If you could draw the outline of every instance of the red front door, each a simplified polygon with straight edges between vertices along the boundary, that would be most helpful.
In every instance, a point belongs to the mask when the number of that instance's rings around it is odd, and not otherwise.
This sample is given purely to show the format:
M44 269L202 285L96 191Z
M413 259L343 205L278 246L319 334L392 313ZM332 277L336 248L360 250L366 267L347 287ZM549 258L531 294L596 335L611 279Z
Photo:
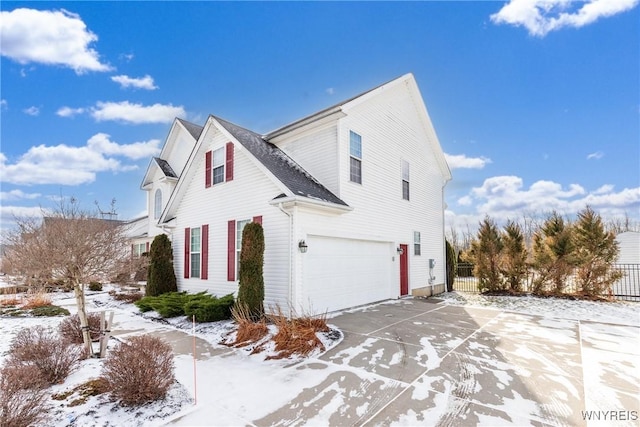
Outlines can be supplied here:
M408 294L408 245L404 244L400 244L401 253L400 256L400 295L402 296Z

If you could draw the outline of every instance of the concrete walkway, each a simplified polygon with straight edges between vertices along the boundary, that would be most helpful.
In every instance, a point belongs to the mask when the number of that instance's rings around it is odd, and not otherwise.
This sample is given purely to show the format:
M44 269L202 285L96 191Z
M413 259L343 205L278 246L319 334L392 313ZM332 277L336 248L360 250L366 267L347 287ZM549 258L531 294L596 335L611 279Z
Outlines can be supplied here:
M257 419L247 419L247 414L234 414L222 419L223 423L263 426L316 425L348 426L355 425L431 425L454 426L491 425L587 425L585 418L608 419L607 425L638 425L640 412L640 348L634 346L640 335L639 327L564 320L485 309L467 308L440 304L435 300L409 299L364 308L339 315L329 320L344 332L344 341L322 356L284 368L297 376L309 375L318 380L297 390L295 381L291 381L286 403ZM212 351L211 357L234 357L233 353ZM174 423L188 426L190 417L186 416ZM279 378L272 378L275 390L282 385Z

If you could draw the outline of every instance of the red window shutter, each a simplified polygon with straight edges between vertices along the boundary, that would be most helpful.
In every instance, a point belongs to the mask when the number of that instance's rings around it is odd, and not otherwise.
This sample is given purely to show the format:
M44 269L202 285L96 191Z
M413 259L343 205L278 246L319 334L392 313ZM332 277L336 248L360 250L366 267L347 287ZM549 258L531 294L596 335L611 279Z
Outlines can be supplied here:
M134 244L131 244L131 257L133 258L135 254L135 249Z
M148 242L146 242L146 252L148 253L150 249L150 243Z
M190 276L190 228L185 228L184 251L184 278L189 278Z
M262 216L257 216L253 217L252 221L261 225L262 225Z
M201 279L205 280L208 279L208 248L208 232L209 226L207 224L203 225L202 224L201 239Z
M212 178L212 152L208 150L205 154L205 188L209 188L211 186Z
M228 237L227 260L227 281L235 281L235 244L236 224L235 220L230 220L232 221L228 221Z
M234 170L234 148L233 143L229 142L226 145L226 160L225 177L225 181L229 181L233 180Z

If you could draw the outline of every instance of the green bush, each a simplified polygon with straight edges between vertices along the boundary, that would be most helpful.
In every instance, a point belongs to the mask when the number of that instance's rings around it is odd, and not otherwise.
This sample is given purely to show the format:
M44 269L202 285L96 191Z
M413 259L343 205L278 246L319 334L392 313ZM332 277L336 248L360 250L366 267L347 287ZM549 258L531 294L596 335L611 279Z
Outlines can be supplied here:
M449 242L450 241L445 241L446 255L446 292L452 292L455 278L457 270L457 265L454 248Z
M71 313L66 309L55 305L51 305L49 306L44 306L33 308L30 312L32 316L43 317L66 316Z
M88 287L90 291L102 291L103 287L101 283L96 281L91 281Z
M233 293L220 298L208 295L204 298L193 299L186 303L184 307L184 312L188 317L195 316L195 322L212 322L231 318L231 309L234 304Z
M149 261L147 282L146 291L146 296L157 296L166 293L173 292L177 292L177 284L173 264L173 254L170 240L163 233L154 238L149 253Z
M174 317L185 315L190 316L195 316L197 322L209 322L231 318L231 308L234 304L233 293L220 298L210 295L205 292L201 292L196 294L189 294L185 292L173 292L154 297L145 297L134 303L142 312L155 311L165 318Z
M264 313L264 308L263 303L265 294L263 273L264 255L265 245L263 228L259 223L253 222L245 226L242 233L242 243L240 257L238 304L246 307L252 318L260 318Z

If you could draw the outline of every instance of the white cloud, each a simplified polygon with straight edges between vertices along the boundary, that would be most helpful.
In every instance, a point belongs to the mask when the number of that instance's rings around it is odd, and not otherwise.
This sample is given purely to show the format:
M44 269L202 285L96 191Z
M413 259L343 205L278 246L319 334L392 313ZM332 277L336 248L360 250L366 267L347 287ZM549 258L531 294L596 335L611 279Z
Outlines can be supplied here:
M84 108L73 108L66 106L59 108L56 113L58 116L65 117L73 117L76 115L81 114L86 111L85 110Z
M54 146L39 145L31 148L14 163L9 163L5 155L0 152L0 173L3 177L4 182L21 185L47 184L76 185L93 182L98 172L118 172L136 169L135 165L123 164L116 156L134 160L155 155L160 151L160 140L153 140L128 144L120 144L110 141L108 135L99 133L91 137L85 146L78 147L62 144Z
M335 89L331 87L329 88L328 88L324 91L329 95L333 95L335 93Z
M0 102L0 109L4 111L8 109L8 101L5 99L1 99Z
M117 76L112 76L111 80L120 84L122 88L126 88L131 87L140 89L153 90L158 88L154 83L154 79L150 75L146 75L140 78L132 78L126 75L119 75Z
M507 24L525 27L532 36L543 37L550 32L566 27L578 28L593 23L599 19L615 15L629 10L635 7L639 0L587 0L583 2L578 2L570 0L512 0L490 17L494 24Z
M522 178L515 176L497 176L486 179L481 186L473 188L469 194L458 199L458 205L473 208L473 213L461 216L468 220L474 218L479 220L486 215L500 221L508 219L517 219L524 214L534 213L543 215L553 210L569 215L574 215L588 205L597 210L611 216L623 216L627 211L640 212L640 187L634 188L626 188L618 192L614 191L614 186L608 184L600 187L594 191L588 193L580 184L570 184L567 188L553 181L543 180L536 181L527 188L524 185ZM456 223L460 223L460 219L456 219ZM456 215L450 210L451 215ZM474 225L478 222L473 220Z
M173 121L175 117L183 117L187 114L182 106L175 107L171 104L168 105L158 104L147 106L140 104L133 104L126 101L121 102L97 102L96 107L91 109L91 116L98 121L110 121L108 120L121 121L135 124L150 123L169 123Z
M484 168L487 164L492 162L491 159L483 157L468 157L464 154L458 155L453 155L445 153L445 158L448 164L451 169L458 169L462 168L471 169L480 169Z
M78 75L88 71L110 71L111 67L100 62L98 51L88 46L98 40L97 36L87 29L86 25L78 15L65 10L53 11L46 11L23 8L19 8L9 12L0 12L0 33L2 41L0 45L0 54L22 64L35 63L64 66L73 69Z
M604 155L605 154L601 151L596 151L596 152L588 154L587 156L587 160L595 159L597 160L601 159Z
M31 107L24 109L23 112L28 115L33 116L38 116L40 112L39 108L34 106L31 106Z
M15 189L7 192L1 191L0 194L0 201L21 200L30 200L39 198L42 195L39 193L26 193L19 189Z

